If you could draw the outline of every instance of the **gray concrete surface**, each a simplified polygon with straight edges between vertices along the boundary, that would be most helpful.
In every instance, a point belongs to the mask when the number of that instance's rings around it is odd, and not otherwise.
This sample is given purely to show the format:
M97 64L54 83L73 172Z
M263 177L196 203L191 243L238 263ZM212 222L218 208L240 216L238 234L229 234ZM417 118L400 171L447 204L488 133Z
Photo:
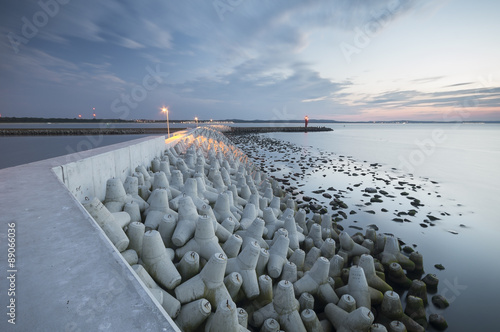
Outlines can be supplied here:
M135 278L135 274L94 221L67 188L60 179L63 173L56 174L52 169L62 165L80 162L84 159L95 158L103 154L108 156L121 149L130 149L131 145L143 144L152 138L144 138L84 152L0 170L0 308L0 331L179 331L156 300L152 299L142 282ZM15 229L15 263L10 268L8 260L9 229ZM12 318L6 314L11 310L6 306L15 298L15 326L7 321ZM11 283L7 277L15 275L15 282ZM94 168L91 174L100 174L98 168ZM110 175L105 171L103 176Z

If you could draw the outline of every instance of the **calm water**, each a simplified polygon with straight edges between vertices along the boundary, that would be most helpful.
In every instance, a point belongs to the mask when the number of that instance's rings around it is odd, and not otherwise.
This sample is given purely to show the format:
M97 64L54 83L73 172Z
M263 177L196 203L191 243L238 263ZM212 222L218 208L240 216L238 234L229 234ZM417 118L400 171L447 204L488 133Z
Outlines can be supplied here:
M496 257L500 252L500 222L498 210L500 199L500 125L452 124L404 124L341 124L332 126L334 132L298 134L274 133L268 136L295 143L308 151L317 149L345 156L352 156L358 165L367 166L371 163L380 163L384 166L377 172L396 177L400 176L422 185L423 191L420 198L425 205L410 223L396 223L391 219L395 216L378 212L374 215L360 213L349 217L346 224L354 222L361 227L374 223L378 225L381 231L393 233L409 244L417 244L417 249L423 254L426 273L435 273L440 279L438 292L450 300L450 307L442 311L430 304L427 311L443 314L449 323L448 331L492 331L497 329L497 317L492 313L500 297L500 288L497 283L500 275L500 266ZM311 175L301 189L307 192L321 188L347 186L364 181L361 186L385 186L384 183L350 177L329 171L319 171ZM435 227L422 228L419 224L427 213L441 217ZM385 200L381 205L390 211L405 210L404 200L398 199L389 202ZM355 191L350 194L350 207L364 198ZM437 270L433 264L442 263L446 269L442 271ZM447 212L449 216L442 217L441 212ZM459 234L451 234L450 230Z
M81 152L91 149L144 137L149 135L89 135L85 136L14 136L0 137L0 169L24 164L77 152Z

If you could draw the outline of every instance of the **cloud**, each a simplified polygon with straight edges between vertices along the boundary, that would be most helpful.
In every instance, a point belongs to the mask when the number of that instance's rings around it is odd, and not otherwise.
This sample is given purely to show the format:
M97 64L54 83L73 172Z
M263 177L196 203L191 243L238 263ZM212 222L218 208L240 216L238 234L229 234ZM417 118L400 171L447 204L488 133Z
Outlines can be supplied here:
M447 91L431 92L421 92L416 90L406 91L390 91L374 96L370 100L365 101L365 105L369 107L375 105L379 107L390 108L417 107L432 107L436 108L457 107L497 107L500 103L500 88L486 88L483 87L475 89L462 89ZM460 86L460 83L455 86Z
M231 8L221 13L211 0L172 1L156 0L149 1L147 6L140 2L112 0L104 1L89 0L85 2L72 1L59 7L59 12L26 44L22 44L19 55L14 54L5 38L1 42L0 75L6 78L0 87L16 91L19 96L28 91L24 88L30 86L35 99L37 88L56 100L63 86L69 95L88 100L100 99L105 108L118 95L141 83L147 66L158 66L169 73L168 82L150 93L136 110L139 118L156 118L158 104L171 102L186 117L200 108L217 117L265 118L271 116L271 110L286 108L288 115L301 117L305 111L311 116L332 117L338 115L359 114L369 108L376 107L392 109L405 106L421 106L435 103L436 107L444 107L473 94L482 103L492 106L498 97L495 91L471 92L457 88L471 84L463 82L445 86L453 91L425 93L418 90L419 84L438 81L444 78L441 74L412 80L412 86L375 95L352 88L354 83L343 78L325 77L314 63L305 62L304 55L315 32L324 31L345 34L368 24L373 32L382 32L389 22L414 13L429 13L443 1L389 0L368 1L362 0L269 0L265 1L247 0L226 2ZM31 18L35 12L41 10L37 2L7 2L0 14L0 31L4 36L10 32L21 33L22 17ZM40 108L53 109L44 105L40 102ZM59 108L68 107L61 102Z

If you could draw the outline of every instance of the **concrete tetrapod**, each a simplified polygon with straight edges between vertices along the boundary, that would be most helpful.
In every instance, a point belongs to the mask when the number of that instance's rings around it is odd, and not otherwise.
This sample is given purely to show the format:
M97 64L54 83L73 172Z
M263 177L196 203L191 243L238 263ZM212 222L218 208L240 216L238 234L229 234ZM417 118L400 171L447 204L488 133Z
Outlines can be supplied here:
M206 184L204 175L198 173L194 175L197 183L197 190L199 194L211 204L215 203L218 197L218 193L212 188L211 187L207 187ZM209 190L213 189L214 191Z
M240 292L243 280L242 279L242 275L237 272L233 272L229 274L224 278L224 284L231 298L235 301L240 301L244 297L242 293Z
M389 285L376 274L375 269L373 257L370 255L363 254L360 258L358 265L363 268L368 285L384 293L387 291L392 291L392 287Z
M179 202L179 207L178 212L179 218L174 232L172 236L172 242L176 247L181 247L193 236L196 229L196 224L199 217L197 210L192 200L189 196L183 196Z
M134 222L130 223L126 233L128 237L130 242L129 241L128 249L132 249L135 250L138 256L141 257L142 253L143 238L144 236L145 231L145 227L143 223L139 222Z
M267 207L263 209L263 218L265 222L265 226L267 230L267 239L271 239L273 235L278 229L283 227L285 223L281 220L277 219L272 208L271 207Z
M355 299L357 307L364 307L370 309L373 301L374 304L382 303L381 302L383 298L383 294L379 291L371 287L369 287L365 276L364 271L361 267L357 266L351 266L349 273L349 280L347 285L336 289L337 294L340 296L347 294L351 295Z
M322 237L322 230L320 225L315 223L313 223L310 228L308 232L308 236L306 237L305 241L309 241L307 240L310 239L315 247L320 248L322 247L324 241ZM309 248L305 250L308 251Z
M233 258L237 256L240 251L243 241L243 240L239 235L235 234L233 234L224 244L222 248L228 258Z
M389 281L395 284L400 287L407 289L411 287L412 283L412 280L408 278L404 272L404 271L400 264L394 262L389 265L389 267L387 275Z
M295 283L298 279L297 273L297 269L296 265L292 262L289 261L284 265L283 270L281 276L281 280L286 280L290 282Z
M304 271L309 271L316 262L319 257L321 257L321 251L320 249L316 247L312 247L306 255L305 257L304 266Z
M337 332L368 332L374 320L373 315L370 310L365 307L360 307L353 311L349 313L340 308L336 305L332 303L328 303L325 308L325 313L328 319L333 325Z
M273 278L278 278L281 274L283 267L287 260L287 256L289 245L289 238L283 235L279 235L276 239L274 243L269 250L269 260L267 264L267 270L269 275Z
M323 244L320 249L321 251L321 255L326 258L329 259L330 259L335 255L336 249L336 245L335 241L331 238L326 238L328 239L325 239Z
M188 251L190 252L185 253L181 260L176 266L179 272L182 277L182 282L190 279L199 273L200 267L200 261L198 253L193 251Z
M135 202L129 202L124 205L123 211L129 214L131 220L129 221L134 222L138 222L142 221L141 212L140 214L140 209L139 205Z
M267 249L261 248L260 252L259 257L256 268L257 275L260 276L265 274L267 265L269 260L269 253Z
M137 264L132 266L133 270L150 290L153 295L158 301L162 306L171 318L175 319L178 315L181 309L181 305L179 301L161 288L159 286L147 272L142 265Z
M168 191L169 191L170 187L166 174L162 172L158 172L154 174L152 186L152 190L159 189L164 189ZM168 199L172 199L172 193L170 192L168 197L170 198Z
M201 209L204 204L209 204L208 200L206 201L200 198L198 194L197 184L196 179L192 178L188 178L184 184L182 192L182 194L191 197L192 200L197 209ZM170 206L174 209L178 209L178 207L179 201L182 196L181 194L170 201Z
M229 197L228 193L222 192L224 193L219 194L214 206L213 211L217 221L221 224L227 217L232 217L235 222L237 226L236 228L240 227L239 226L239 222L236 221L240 220L231 212L230 208L230 204Z
M273 318L277 320L285 331L294 332L307 332L298 312L299 304L295 297L293 289L293 284L285 280L283 280L278 283L274 293L273 302L261 308L253 314L253 323L257 326L261 326L266 319Z
M149 205L138 193L138 178L133 176L127 176L127 177L123 185L127 195L130 195L133 202L136 202L139 206L141 212L145 212L144 211Z
M210 301L213 307L221 301L232 301L230 294L224 284L224 275L227 263L227 257L222 253L215 253L208 261L199 274L190 279L178 286L175 290L176 297L182 304L187 303L198 299L205 298Z
M250 203L246 203L245 208L244 207L242 217L240 221L240 229L244 230L248 228L258 216L257 210L254 204Z
M301 278L303 274L304 267L306 254L305 254L304 250L300 249L296 249L289 258L289 261L292 262L296 265L297 269L297 274L298 278Z
M223 252L222 248L219 244L218 239L215 235L212 219L211 221L208 216L204 215L199 217L196 226L194 237L187 242L183 247L176 249L176 254L177 258L182 258L184 254L190 251L197 252L200 256L208 261L213 254Z
M265 228L265 224L264 220L260 218L256 218L248 228L244 230L237 230L236 233L238 235L242 238L243 242L242 247L244 247L253 241L257 241L260 247L268 250L269 246L263 238L263 233Z
M387 291L384 295L381 307L380 317L379 318L382 323L386 322L386 326L388 326L388 330L394 329L390 321L398 321L402 323L406 328L410 332L422 332L426 330L411 318L404 313L403 310L399 295L395 292L391 291Z
M88 212L90 214L119 252L126 250L129 244L129 240L127 236L123 230L117 222L111 212L95 197L94 197L92 201L83 203L83 205Z
M239 324L245 328L248 328L248 313L242 308L238 308L237 314L238 316L238 320Z
M177 221L178 217L178 213L170 209L168 199L168 194L167 190L163 189L155 189L152 193L148 200L149 206L145 211L144 214L146 217L144 224L145 224L147 230L154 229L155 231L158 227L161 220L165 214L172 214Z
M308 332L322 332L324 331L322 326L316 314L313 310L308 309L301 311L301 318L307 331Z
M340 277L342 273L342 269L344 268L344 260L341 256L337 255L334 255L330 261L330 267L329 276L333 278L335 278Z
M181 276L172 261L165 247L158 231L154 230L150 231L147 231L144 235L141 259L146 269L153 279L163 287L170 290L180 284L181 280Z
M196 332L202 323L210 316L211 312L211 306L210 302L205 299L200 299L195 301L188 303L182 306L180 312L178 316L175 320L176 325L184 332Z
M232 300L228 300L219 302L217 309L214 315L210 316L206 324L205 328L205 332L227 332L231 331L238 332L243 332L248 331L245 327L241 326L238 321L237 308L235 304Z
M220 242L225 242L230 238L234 231L236 221L229 217L223 220L222 223L217 222L215 215L212 209L208 203L206 203L201 205L201 207L197 209L199 215L206 215L212 220L214 228L215 234Z
M348 258L350 259L355 256L360 256L363 254L370 254L370 250L355 242L354 241L349 235L349 234L345 232L341 232L340 236L339 237L340 245L340 249L338 254L342 256L341 252L347 254Z
M272 318L269 318L265 320L261 327L260 332L280 332L280 326L277 320L276 320Z
M376 324L372 324L370 332L388 332L385 326L381 324L375 323Z
M337 304L338 307L349 313L354 311L355 309L356 311L356 302L354 298L348 294L347 294L342 295L342 296Z
M298 233L296 224L293 215L288 215L288 216L284 218L284 227L288 232L288 236L290 240L290 242L289 246L292 250L296 250L299 249L300 242L303 242L305 238L303 235Z
M310 271L306 272L303 277L294 283L294 292L299 296L304 293L309 293L313 295L318 295L325 303L338 303L339 299L335 292L328 282L328 277L330 265L329 261L324 257L319 257L313 266Z
M408 271L413 271L415 268L415 263L410 260L410 259L400 252L398 240L394 237L390 236L386 238L385 244L383 252L380 255L380 259L382 263L387 266L392 263L396 262L401 265L402 268Z
M119 178L112 178L107 180L106 185L105 198L103 203L110 212L118 212L122 211L124 206L127 201L127 195L123 185ZM131 197L129 197L128 201L132 201Z
M244 248L237 257L228 259L225 274L229 274L233 272L237 272L241 275L243 280L242 284L242 288L245 294L248 299L253 299L259 295L259 287L257 278L256 267L260 253L260 247L256 241L254 241Z
M139 259L137 254L135 250L131 249L128 249L120 253L127 263L132 266L132 265L137 264Z
M161 220L159 225L158 228L158 232L159 232L166 247L172 248L174 245L172 241L172 237L174 232L177 225L177 222L175 218L172 214L165 214Z

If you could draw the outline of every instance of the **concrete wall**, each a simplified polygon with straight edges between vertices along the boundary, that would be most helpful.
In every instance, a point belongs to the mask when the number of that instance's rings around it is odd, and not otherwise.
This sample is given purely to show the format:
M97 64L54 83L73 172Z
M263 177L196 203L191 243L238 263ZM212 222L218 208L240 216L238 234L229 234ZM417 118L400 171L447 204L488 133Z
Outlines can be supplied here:
M104 200L105 195L106 181L111 178L120 178L120 180L125 181L126 177L132 174L137 166L142 165L147 168L155 157L160 157L165 150L165 138L161 136L106 152L52 168L55 173L79 202L84 202L86 198L90 199L96 196L100 201Z

